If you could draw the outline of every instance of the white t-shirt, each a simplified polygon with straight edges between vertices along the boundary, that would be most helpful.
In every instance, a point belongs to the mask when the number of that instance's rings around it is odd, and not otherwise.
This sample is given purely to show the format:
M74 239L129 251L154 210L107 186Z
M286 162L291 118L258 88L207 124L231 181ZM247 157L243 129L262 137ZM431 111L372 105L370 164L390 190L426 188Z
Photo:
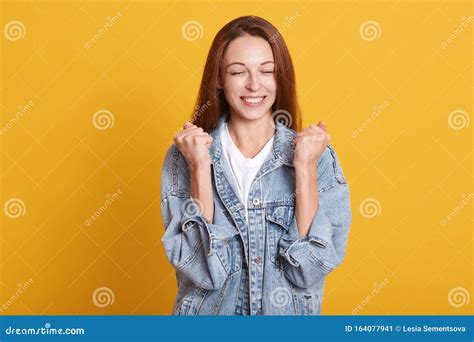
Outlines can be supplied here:
M227 123L225 123L224 128L221 132L221 136L220 136L222 144L223 152L226 157L237 185L240 198L245 207L245 213L247 221L248 221L247 207L248 193L253 180L265 160L273 145L274 136L269 140L254 158L246 158L234 143L230 135L227 127Z

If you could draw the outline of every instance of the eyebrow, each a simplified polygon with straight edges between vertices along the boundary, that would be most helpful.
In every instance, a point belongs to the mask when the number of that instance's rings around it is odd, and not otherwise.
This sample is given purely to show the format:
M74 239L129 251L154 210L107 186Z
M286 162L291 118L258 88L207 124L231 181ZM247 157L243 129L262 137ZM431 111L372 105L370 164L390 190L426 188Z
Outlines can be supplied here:
M231 64L227 65L226 69L235 64L245 66L245 63L239 62L232 62L234 63L229 63ZM267 65L265 64L273 63L274 65L274 62L272 61L266 61L264 62L263 62L259 65Z

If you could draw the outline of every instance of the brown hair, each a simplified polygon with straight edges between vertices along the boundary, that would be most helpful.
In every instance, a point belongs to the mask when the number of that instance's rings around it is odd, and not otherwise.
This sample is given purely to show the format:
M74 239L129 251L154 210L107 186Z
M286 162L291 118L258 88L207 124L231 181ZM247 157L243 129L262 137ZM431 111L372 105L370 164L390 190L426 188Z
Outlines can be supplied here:
M271 112L288 113L292 116L285 119L286 125L296 131L301 131L301 117L296 95L295 73L292 61L287 47L278 30L269 21L257 16L243 16L230 21L218 32L213 41L206 62L196 104L192 117L191 122L200 127L208 133L214 128L220 116L228 110L229 106L222 90L218 88L220 67L226 49L231 41L246 34L263 38L270 44L273 53L275 65L275 78L277 87L276 98Z

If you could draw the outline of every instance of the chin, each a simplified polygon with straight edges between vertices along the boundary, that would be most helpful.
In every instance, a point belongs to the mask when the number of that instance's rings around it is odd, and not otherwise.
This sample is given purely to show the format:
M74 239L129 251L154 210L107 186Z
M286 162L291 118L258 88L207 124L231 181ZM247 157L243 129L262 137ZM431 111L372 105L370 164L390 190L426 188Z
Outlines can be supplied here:
M271 108L238 108L237 112L236 110L235 112L242 118L249 120L255 120L260 119L265 116L268 112L271 112Z

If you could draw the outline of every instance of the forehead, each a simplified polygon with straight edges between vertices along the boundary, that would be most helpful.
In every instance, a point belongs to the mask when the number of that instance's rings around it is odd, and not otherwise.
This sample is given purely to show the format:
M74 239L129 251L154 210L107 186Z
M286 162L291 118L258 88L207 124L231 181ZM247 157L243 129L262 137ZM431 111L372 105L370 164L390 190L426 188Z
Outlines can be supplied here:
M259 64L266 61L273 61L273 53L269 43L264 38L246 35L246 36L239 37L230 42L224 54L224 62L227 63L242 62L246 64Z

